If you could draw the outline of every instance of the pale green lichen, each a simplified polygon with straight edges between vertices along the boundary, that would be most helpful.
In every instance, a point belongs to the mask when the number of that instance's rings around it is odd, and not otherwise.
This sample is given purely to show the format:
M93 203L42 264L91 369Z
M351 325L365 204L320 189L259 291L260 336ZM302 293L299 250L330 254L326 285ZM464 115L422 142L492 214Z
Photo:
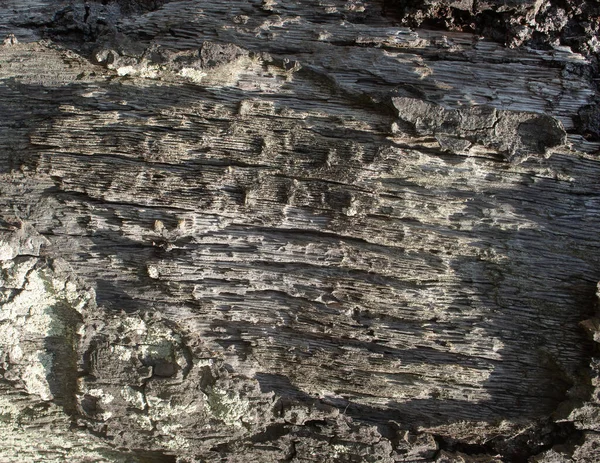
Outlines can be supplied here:
M127 402L127 404L137 409L142 410L146 407L146 401L143 393L134 389L129 386L125 386L127 387L122 388L121 393L122 398Z
M190 444L187 438L179 434L183 426L180 422L182 416L187 416L200 412L200 408L197 402L179 404L170 399L164 399L150 392L146 394L146 400L148 405L147 412L147 417L140 417L138 421L141 425L145 424L140 420L147 419L161 436L166 447L173 450L189 447Z
M80 383L79 394L82 395L87 395L92 397L96 399L98 403L104 406L102 407L103 411L99 411L95 414L95 418L101 421L106 421L110 419L113 415L112 411L105 410L106 406L112 403L116 399L113 395L101 388L97 387L93 388L89 387L84 382Z
M177 418L184 414L199 413L199 408L198 404L194 402L190 403L178 404L169 399L164 399L149 392L145 395L148 406L148 412L149 416L152 420L166 422L173 420L177 421Z
M4 367L7 371L4 375L12 379L19 379L28 393L39 395L42 400L52 400L52 395L47 378L51 371L53 359L51 354L44 350L44 337L60 328L55 326L57 322L52 316L48 308L56 304L57 300L54 294L47 291L46 282L39 272L30 272L20 292L9 302L0 307L0 324L3 328L0 337L0 353Z
M30 394L38 394L42 400L50 400L54 397L51 392L49 383L47 379L52 370L53 362L53 355L42 351L38 351L28 356L26 365L21 375L21 379L25 386L25 390Z
M53 396L48 379L52 373L55 354L47 350L47 338L61 338L64 344L74 346L77 337L78 313L90 300L92 296L85 291L79 291L74 283L61 278L48 268L34 270L38 259L33 258L17 262L3 262L0 276L1 286L18 289L17 293L0 307L0 364L6 370L4 374L5 378L15 381L29 394L37 394L43 401L51 400Z
M140 352L143 362L151 364L162 359L171 359L174 354L174 345L169 341L163 338L151 338L149 343L141 346Z
M141 318L135 317L129 317L122 320L121 324L125 333L131 332L138 335L142 335L146 332L147 328L146 324Z
M175 431L182 426L174 426L169 429L164 430L171 436L171 439L165 442L165 446L171 450L176 450L188 448L190 447L190 443L188 439L185 438Z
M116 68L117 74L120 76L133 76L145 78L149 78L153 79L159 76L159 71L157 67L146 63L140 63L142 64L119 66L121 67Z
M16 406L14 402L7 397L0 394L0 422L10 422L11 420L15 420L19 413L19 407Z
M181 368L185 367L187 362L181 351L182 341L181 336L163 324L154 322L155 323L144 323L145 333L141 336L142 340L139 346L139 356L143 363L147 365L154 365L163 361L174 362Z
M180 74L181 76L189 79L196 83L200 83L202 80L207 74L204 72L200 70L192 68L187 68L187 67L181 69Z
M111 345L109 348L112 353L116 354L119 359L124 362L129 362L134 356L135 352L135 348L130 346L118 345Z
M15 250L13 246L10 245L10 243L4 241L0 241L0 261L3 261L12 259L17 255Z
M0 396L0 462L35 462L40 461L40 455L44 454L44 461L57 463L67 461L94 463L130 463L139 462L136 458L129 454L123 454L112 449L99 439L84 431L72 430L70 418L56 405L49 403L42 407L37 406L35 402L23 397L4 390ZM44 431L40 430L39 422L52 423Z
M17 262L13 260L0 261L0 288L10 288L19 289L24 286L28 274L36 264L37 260L36 258L30 258Z
M212 387L206 392L207 404L213 416L230 426L237 427L242 427L244 421L248 421L248 416L250 409L250 405L249 401L233 391L228 391ZM246 416L246 420L242 419Z
M333 458L337 458L344 454L348 454L348 449L346 446L338 444L334 444L332 447L333 453Z

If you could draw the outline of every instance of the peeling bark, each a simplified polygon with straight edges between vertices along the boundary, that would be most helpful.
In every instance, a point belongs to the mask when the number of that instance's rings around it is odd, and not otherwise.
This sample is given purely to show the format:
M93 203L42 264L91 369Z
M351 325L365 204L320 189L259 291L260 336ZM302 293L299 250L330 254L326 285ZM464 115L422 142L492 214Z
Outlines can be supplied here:
M465 14L446 14L450 31L401 27L411 2L313 1L32 1L4 2L0 30L6 37L0 51L0 319L0 461L239 462L291 461L380 462L597 461L598 426L596 284L600 279L600 172L595 49L590 35L578 49L545 37L544 47L532 48L532 41L499 43L483 29L458 26L489 11L507 18L525 14L534 30L555 6L550 2L521 2L501 11L495 2L424 2L413 19L423 26L441 25L419 19L458 9ZM575 24L583 21L570 5L565 13ZM596 11L586 1L579 10Z

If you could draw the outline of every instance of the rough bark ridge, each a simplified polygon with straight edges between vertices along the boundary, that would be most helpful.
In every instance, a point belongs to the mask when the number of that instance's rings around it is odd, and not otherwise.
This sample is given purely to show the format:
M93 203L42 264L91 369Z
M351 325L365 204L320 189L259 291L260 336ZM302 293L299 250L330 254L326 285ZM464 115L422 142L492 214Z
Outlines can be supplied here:
M494 42L477 25L484 14L526 16L532 39L555 2L422 2L420 25L452 27L453 31L401 28L412 2L322 1L95 1L6 0L0 18L0 152L0 461L229 462L378 462L599 461L600 406L596 283L600 278L600 180L595 43L588 33L575 51L555 29L537 41ZM587 27L568 1L560 4L574 26ZM437 16L445 5L449 24L429 23L422 18ZM579 2L581 12L596 11L597 2Z

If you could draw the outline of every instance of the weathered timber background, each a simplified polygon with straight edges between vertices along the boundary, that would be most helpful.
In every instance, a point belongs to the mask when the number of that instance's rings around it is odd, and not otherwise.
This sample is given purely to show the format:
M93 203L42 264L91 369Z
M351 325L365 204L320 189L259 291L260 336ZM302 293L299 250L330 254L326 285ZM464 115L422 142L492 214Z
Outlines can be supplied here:
M0 196L0 462L526 462L591 462L600 460L599 375L596 283L600 280L600 112L598 108L598 1L361 1L357 0L109 1L4 0L0 6Z

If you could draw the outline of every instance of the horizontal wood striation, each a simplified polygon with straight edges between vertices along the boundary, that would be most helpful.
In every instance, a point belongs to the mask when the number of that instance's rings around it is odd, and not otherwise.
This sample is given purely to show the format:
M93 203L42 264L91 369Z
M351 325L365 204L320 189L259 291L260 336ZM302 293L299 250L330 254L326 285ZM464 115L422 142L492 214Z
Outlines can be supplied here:
M576 123L578 110L594 101L595 87L585 76L586 58L563 48L547 51L506 48L470 34L398 28L366 2L296 2L241 2L171 1L155 11L119 16L116 3L71 6L71 33L55 16L43 26L55 42L39 41L26 34L0 49L0 276L0 322L22 340L32 323L47 330L21 350L33 353L19 360L14 342L0 335L2 400L21 390L56 402L88 438L122 450L111 461L224 461L311 461L311 453L337 461L439 461L461 448L440 449L449 437L477 446L499 434L536 455L544 443L521 444L514 436L548 419L564 400L585 396L585 377L592 347L578 324L592 314L595 284L600 278L600 166L597 143L584 138ZM21 16L6 15L0 30L27 26ZM44 15L45 2L28 2L35 14ZM38 365L38 352L50 353L54 361ZM24 255L34 260L27 271L20 260Z

